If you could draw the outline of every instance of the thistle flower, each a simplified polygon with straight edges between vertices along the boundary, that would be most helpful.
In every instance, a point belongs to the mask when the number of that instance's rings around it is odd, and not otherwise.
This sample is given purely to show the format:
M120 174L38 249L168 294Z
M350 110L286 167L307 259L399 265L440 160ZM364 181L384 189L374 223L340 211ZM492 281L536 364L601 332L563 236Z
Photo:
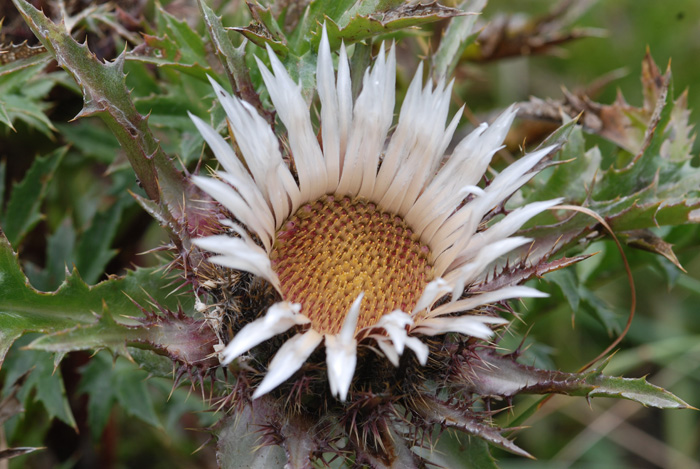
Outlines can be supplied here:
M272 50L268 50L273 72L257 61L276 111L286 127L296 173L284 163L278 139L263 118L246 102L231 96L212 80L216 95L224 108L244 163L218 133L198 118L191 116L224 170L216 173L217 178L194 177L194 182L230 211L237 220L226 223L233 233L196 239L198 247L217 254L208 261L233 269L248 272L267 280L282 297L261 316L242 328L223 350L223 363L228 363L272 337L296 326L300 331L282 345L253 397L268 393L294 374L323 341L325 349L331 393L345 400L353 378L358 346L373 343L396 367L406 348L413 350L421 364L426 364L430 350L421 338L454 332L483 339L493 336L490 326L508 323L506 319L473 312L481 306L508 299L543 296L539 291L519 285L485 293L465 292L465 286L479 280L493 261L530 240L511 235L533 216L557 204L559 200L532 203L514 211L486 230L480 221L534 175L533 167L554 149L550 146L525 156L498 175L484 190L477 185L494 154L498 151L516 112L511 107L490 126L483 124L458 144L450 157L444 157L462 112L446 123L452 83L421 86L422 66L417 72L407 92L395 131L386 141L393 117L396 60L394 46L386 56L383 47L373 68L365 73L362 91L354 104L346 50L341 47L337 80L334 74L329 44L325 29L321 40L317 70L318 92L321 102L321 144L317 139L300 88L294 83Z
M447 120L452 83L422 84L422 65L409 86L394 132L392 128L395 87L395 50L382 47L373 66L365 72L360 94L353 103L348 59L344 46L340 49L336 76L325 28L320 44L316 75L320 109L320 140L315 130L302 94L272 50L268 49L272 70L257 61L270 98L287 133L286 140L293 165L285 163L279 140L266 121L247 102L231 96L212 80L216 95L224 109L240 155L211 127L195 116L191 116L223 169L211 177L195 177L193 182L227 209L235 220L223 220L227 233L195 239L195 245L214 254L207 261L264 280L275 289L274 300L258 310L240 312L232 325L234 335L220 354L224 365L264 344L273 357L267 364L265 353L255 355L268 369L252 394L253 400L273 391L299 371L307 361L318 366L323 360L309 358L323 345L327 382L313 391L330 393L343 401L384 386L402 385L397 368L409 349L417 359L409 362L422 377L432 353L436 362L445 349L445 337L454 332L460 340L492 338L495 327L509 322L488 306L508 299L545 296L536 289L518 285L479 291L487 270L498 258L529 242L527 238L512 235L530 218L559 203L560 199L527 204L488 226L484 220L535 174L537 166L555 147L547 147L524 156L497 175L483 189L479 184L493 156L499 149L517 112L511 106L490 125L483 124L458 143L450 155L446 154L462 112ZM374 381L368 382L357 369L371 369ZM273 340L282 333L285 341Z

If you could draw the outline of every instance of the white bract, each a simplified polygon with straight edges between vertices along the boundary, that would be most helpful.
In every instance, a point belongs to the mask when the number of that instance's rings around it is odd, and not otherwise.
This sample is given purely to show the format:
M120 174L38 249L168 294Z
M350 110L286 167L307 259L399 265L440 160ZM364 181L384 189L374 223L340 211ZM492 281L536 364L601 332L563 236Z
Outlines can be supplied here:
M432 278L415 293L418 300L412 310L387 312L374 324L357 329L364 292L355 298L345 316L341 331L334 333L307 327L284 343L270 363L266 376L253 395L257 398L278 386L298 370L320 343L324 342L331 393L345 401L357 362L358 337L376 341L378 348L395 366L408 346L423 365L428 361L429 348L420 338L453 332L487 340L493 334L491 326L507 323L504 319L470 313L472 309L507 299L545 296L541 292L525 286L513 286L462 298L466 286L484 278L486 270L498 258L530 241L523 237L510 237L530 218L559 203L559 199L522 206L486 229L479 226L484 216L507 199L536 173L532 168L554 149L549 147L528 154L501 172L483 189L477 186L516 115L512 106L490 125L483 124L458 143L450 156L445 155L462 112L447 121L452 84L422 85L422 66L418 70L407 91L394 132L388 136L393 119L396 63L394 46L386 55L382 47L373 67L365 73L361 93L353 103L349 65L344 45L340 50L337 77L334 71L328 39L324 28L319 51L316 77L320 108L322 145L317 138L299 85L294 82L273 52L268 48L272 71L257 61L275 110L287 130L288 143L296 168L296 179L282 158L279 141L266 121L247 103L228 94L212 80L216 95L225 111L242 159L237 156L229 145L215 130L195 116L191 117L223 168L215 178L193 177L194 183L228 209L259 240L259 244L234 222L227 222L237 236L219 235L194 240L199 247L217 254L208 261L263 277L280 292L284 301L272 305L265 314L242 328L221 353L224 364L230 362L257 345L293 327L311 323L305 304L286 298L270 257L280 229L302 206L329 195L361 199L375 204L380 211L401 217L423 245L428 247Z

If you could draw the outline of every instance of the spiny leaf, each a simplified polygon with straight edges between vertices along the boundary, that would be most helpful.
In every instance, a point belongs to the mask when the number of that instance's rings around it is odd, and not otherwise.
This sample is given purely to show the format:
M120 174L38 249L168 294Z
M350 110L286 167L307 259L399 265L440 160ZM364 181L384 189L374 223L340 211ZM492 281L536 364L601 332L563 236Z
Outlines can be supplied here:
M643 63L644 108L632 108L619 98L617 103L606 108L591 102L587 102L617 125L617 134L608 137L637 153L631 154L622 153L626 158L621 166L599 171L600 153L596 148L583 153L581 129L576 129L557 158L574 160L556 167L544 184L540 184L527 195L528 200L550 199L556 191L570 195L567 202L585 206L605 219L614 231L642 230L663 225L697 224L700 211L700 169L691 164L692 155L686 153L692 145L684 96L674 102L670 70L662 75L648 54ZM553 249L564 249L574 245L575 241L586 236L597 237L603 235L595 219L580 214L564 219L550 213L540 215L533 223L539 228L529 232L536 240L530 252L530 260L535 261ZM572 182L581 178L584 174L583 185ZM614 132L606 124L602 124L606 132ZM560 187L560 181L568 181L567 187ZM586 122L587 113L583 115L584 127ZM569 190L572 186L580 189ZM618 122L623 117L628 120Z
M12 0L31 29L62 67L72 75L83 91L84 106L78 116L99 115L113 132L124 149L145 191L151 199L163 202L169 211L178 217L183 189L182 175L177 172L169 158L164 154L150 130L144 117L136 111L125 83L123 68L125 54L120 55L113 63L100 63L87 47L78 43L59 25L55 24L25 0Z
M47 242L47 249L45 266L42 270L30 263L25 263L25 272L31 283L34 287L41 291L47 291L56 290L66 277L68 266L74 265L74 250L76 237L76 233L73 228L71 216L66 216L54 233L49 236Z
M532 458L530 454L518 447L510 440L500 434L506 430L495 427L484 421L483 417L464 409L453 406L446 402L428 395L423 395L414 401L414 408L426 422L439 425L445 428L452 428L480 438L497 447L521 456Z
M15 185L11 193L6 210L2 218L2 228L9 241L17 246L42 218L40 207L48 188L48 184L52 178L55 171L66 152L67 148L63 147L44 157L37 157L22 181Z
M276 409L271 398L264 396L246 405L238 412L223 419L218 429L217 440L217 459L222 469L237 469L241 467L246 467L252 469L282 469L287 461L284 450L278 446L262 446L259 430L269 423L269 419L274 418Z
M649 383L643 378L634 379L606 376L599 370L582 373L566 373L558 371L541 370L533 367L519 364L511 357L502 356L488 350L478 350L478 359L463 367L461 371L463 375L459 382L469 391L484 397L510 397L521 393L536 394L558 393L575 396L585 396L589 398L600 396L629 399L645 405L660 408L676 408L681 409L690 408L688 404L671 393Z
M320 445L313 430L314 420L304 415L296 415L289 418L288 423L280 430L284 439L282 443L286 453L288 462L286 467L297 469L304 469L311 466L311 457L318 452Z
M138 321L142 324L127 325L116 322L106 305L96 321L54 332L36 339L26 347L30 349L62 353L80 350L98 350L107 348L118 354L131 359L127 349L127 344L136 344L143 347L147 347L169 357L174 361L190 366L197 366L207 370L219 364L214 354L214 345L218 344L218 337L204 321L196 320L182 314L150 315Z
M306 41L310 36L311 32L316 30L319 24L323 24L325 17L329 18L344 27L347 23L348 15L354 11L358 3L366 5L372 2L357 2L354 0L313 0L309 4L296 28L290 35L289 42L296 44L301 41Z
M631 230L633 231L621 232L617 235L629 246L662 255L682 271L685 271L673 251L673 245L665 241L649 230Z
M41 293L32 288L20 268L17 258L6 238L0 234L0 365L9 347L17 338L28 332L38 332L49 333L58 332L81 325L85 326L95 323L95 313L101 312L105 301L112 313L124 317L140 316L142 312L129 297L140 304L147 305L152 297L165 306L173 310L177 308L178 297L168 296L172 288L169 284L171 280L155 269L139 269L128 273L125 277L110 279L92 287L84 283L75 270L68 276L58 290L53 293ZM138 324L135 320L122 319L123 323Z
M491 454L489 444L485 441L479 438L458 438L463 435L450 432L445 432L440 435L438 440L434 447L429 448L418 448L418 453L431 463L437 467L456 469L499 469L496 461Z
M382 440L382 453L373 450L355 449L356 463L379 469L417 469L422 466L422 459L412 452L407 443L397 432L395 429L387 425L381 430Z

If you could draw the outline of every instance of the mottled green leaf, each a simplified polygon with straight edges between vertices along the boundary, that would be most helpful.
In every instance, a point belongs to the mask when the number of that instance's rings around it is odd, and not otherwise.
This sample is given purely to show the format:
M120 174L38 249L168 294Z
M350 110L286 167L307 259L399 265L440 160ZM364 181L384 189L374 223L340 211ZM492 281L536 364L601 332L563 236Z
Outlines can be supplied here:
M48 185L55 171L66 152L66 148L61 148L46 156L37 157L22 181L13 187L2 221L2 228L9 241L14 245L18 245L24 237L42 218L40 207L48 189Z

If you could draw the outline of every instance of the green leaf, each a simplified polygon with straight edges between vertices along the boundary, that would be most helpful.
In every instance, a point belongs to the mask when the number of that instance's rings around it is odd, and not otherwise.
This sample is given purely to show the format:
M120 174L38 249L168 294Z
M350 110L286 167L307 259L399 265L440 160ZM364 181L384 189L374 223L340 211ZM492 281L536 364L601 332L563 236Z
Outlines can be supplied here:
M552 160L562 163L555 166L544 184L529 198L528 203L536 199L545 200L560 197L564 195L567 197L567 202L572 201L580 202L585 200L588 193L595 184L596 173L599 169L602 158L600 152L596 147L586 152L584 138L581 129L573 125L575 121L571 121L565 125L568 129L561 151Z
M66 152L65 146L44 157L37 157L22 181L16 185L11 192L7 207L2 220L2 228L9 241L14 245L18 245L24 237L42 218L40 211L41 204L47 192L48 185L55 171Z
M486 0L465 0L459 5L458 10L470 13L464 16L457 16L451 19L447 27L444 32L437 51L433 57L433 76L437 78L445 78L451 76L465 48L476 40L477 35L473 31L476 21L486 4Z
M586 305L586 309L598 322L604 326L608 334L619 333L622 329L620 322L621 315L617 314L608 303L589 289L582 285L579 285L579 292L582 302Z
M598 397L609 397L629 399L650 407L686 409L690 407L687 403L666 390L648 383L644 378L635 379L605 376L599 369L584 373L566 373L558 371L542 370L517 363L512 357L502 356L488 350L480 350L477 355L483 366L468 366L459 371L464 373L463 387L483 397L510 397L521 393L534 394L558 393L575 396Z
M139 324L128 318L142 316L141 311L130 298L142 305L148 305L152 298L171 310L176 310L178 301L184 299L169 294L172 288L171 281L156 269L140 269L128 272L125 277L110 279L92 287L84 283L75 270L68 276L57 291L53 293L41 293L31 287L21 270L15 254L5 237L0 235L0 365L12 343L19 337L28 332L54 333L77 327L95 324L95 314L102 311L105 302L113 314L117 315L124 324ZM187 298L185 307L192 308L191 298Z
M437 3L424 4L420 3L402 3L400 6L374 14L368 14L360 12L345 24L342 18L338 24L330 18L325 18L329 41L333 50L339 47L342 40L347 45L385 34L416 27L461 15L463 13L456 9L443 6ZM317 29L310 42L317 48L320 41L320 27Z
M566 108L571 116L585 110L581 120L585 127L609 139L627 151L619 151L621 163L604 171L600 171L601 154L597 149L585 150L581 128L575 130L557 158L561 161L573 160L556 166L545 182L538 185L527 196L528 201L541 200L566 194L568 203L584 206L604 218L615 232L647 229L664 225L680 225L700 222L700 168L692 165L689 150L693 140L688 122L687 99L685 93L674 102L670 70L663 76L648 54L643 63L644 108L634 108L619 98L613 105L602 105L567 95L567 103L557 103L557 109ZM587 242L605 234L596 219L587 215L562 212L557 217L552 212L540 215L530 226L538 224L538 229L530 232L537 240L531 261L548 252L556 251L577 245L576 241L588 236ZM638 244L635 236L622 236L633 246ZM653 250L671 259L667 248Z
M80 384L77 392L88 394L87 415L88 422L93 438L97 439L101 434L109 419L112 407L116 401L116 391L113 378L115 363L103 354L99 353L94 355L88 363L82 370Z
M0 120L12 128L12 123L18 120L26 122L29 126L37 129L52 139L55 128L43 111L49 106L43 100L59 79L59 73L46 74L42 73L45 63L40 62L31 66L17 68L0 75L0 104L2 108L0 114Z
M5 104L0 99L0 121L9 127L13 130L15 130L12 124L12 119L8 113L6 109Z
M49 236L47 246L46 267L42 270L30 270L30 264L25 267L27 275L32 285L36 288L42 291L48 291L56 289L64 280L70 267L74 264L74 251L76 236L70 217L66 217L59 226L56 231Z
M11 123L17 120L23 121L31 127L35 128L48 137L53 139L53 133L56 129L44 112L48 105L37 100L18 94L2 95L2 103L3 122L14 129ZM8 122L4 121L6 116Z
M163 9L161 5L157 4L155 10L156 31L151 34L143 34L144 42L126 55L126 59L154 65L171 70L175 70L190 75L208 84L207 75L215 77L207 60L207 52L203 38L183 20L178 19Z
M203 370L218 367L219 363L214 352L214 346L220 343L217 335L205 321L193 319L182 314L166 313L162 315L152 315L140 320L141 324L129 325L117 323L106 306L97 320L88 324L79 324L73 327L58 331L52 331L47 335L37 338L26 347L30 349L49 351L60 355L73 351L111 349L115 355L121 355L133 360L126 346L130 344L150 348L168 357L173 361L189 366L196 366Z
M563 269L550 273L546 276L546 280L555 283L560 289L570 305L573 313L577 313L581 299L578 286L579 282L573 269Z
M117 394L118 401L128 414L132 415L157 428L163 428L155 412L152 400L146 386L145 373L127 372L129 373L119 373L117 376L118 380L116 384Z
M96 213L91 225L83 234L76 247L75 256L75 265L86 283L93 284L102 276L109 261L113 258L117 251L110 248L117 231L123 210L131 200L123 198L104 211Z
M109 419L113 405L118 402L126 413L143 421L157 428L163 428L156 414L150 394L146 386L147 373L137 369L122 360L113 361L107 354L99 353L92 357L89 363L82 371L82 377L78 391L88 395L88 421L93 437L98 439Z
M303 41L307 41L313 31L317 31L318 24L323 24L325 18L329 18L342 26L346 24L342 19L346 17L351 8L358 3L356 0L315 0L310 3L301 20L290 37L289 41L295 45L295 50L298 48L297 44Z
M254 20L249 27L233 27L232 30L239 33L256 45L264 49L268 46L282 59L286 58L290 51L285 36L275 18L271 13L271 7L263 8L258 5L251 3L247 3ZM297 50L295 55L300 55Z
M77 430L77 426L66 397L66 392L61 372L55 370L54 361L49 353L37 351L18 350L19 346L24 345L29 337L18 342L13 352L9 355L4 367L6 373L4 390L6 390L20 377L31 370L19 392L18 397L25 407L33 400L41 403L51 418L56 417Z
M120 152L120 147L119 143L111 132L103 125L99 122L91 121L76 121L66 124L55 124L63 138L77 148L83 155L94 158L98 162L109 165L114 162L116 155Z

